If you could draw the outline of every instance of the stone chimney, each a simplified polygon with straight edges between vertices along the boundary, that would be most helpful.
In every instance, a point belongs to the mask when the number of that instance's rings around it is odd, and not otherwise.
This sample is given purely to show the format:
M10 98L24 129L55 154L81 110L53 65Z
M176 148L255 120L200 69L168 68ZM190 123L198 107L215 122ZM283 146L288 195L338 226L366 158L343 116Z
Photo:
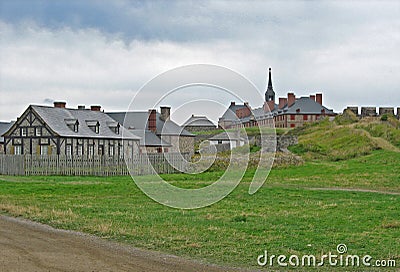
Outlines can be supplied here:
M286 101L288 101L288 105L289 107L293 105L295 102L295 98L296 100L294 93L288 93L287 96L288 96L288 100Z
M280 97L279 100L279 104L278 108L281 109L285 106L286 103L287 105L287 98L284 98Z
M147 126L148 130L149 130L155 133L157 129L156 126L156 110L154 109L149 109L148 112L148 119Z
M91 105L91 111L101 111L101 106L99 105Z
M164 121L168 121L170 118L170 109L172 108L168 107L164 106L165 107L160 107L161 113L161 119Z
M322 105L322 93L317 93L316 96L316 102L321 105Z
M316 96L314 95L310 95L310 99L314 101L316 100Z
M66 102L55 101L54 103L53 103L55 108L66 108Z

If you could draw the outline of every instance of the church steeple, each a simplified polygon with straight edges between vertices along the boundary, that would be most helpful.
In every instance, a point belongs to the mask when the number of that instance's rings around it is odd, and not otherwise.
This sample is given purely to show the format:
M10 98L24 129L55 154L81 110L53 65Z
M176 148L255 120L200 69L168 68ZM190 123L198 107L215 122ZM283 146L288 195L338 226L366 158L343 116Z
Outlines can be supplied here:
M267 89L265 93L265 100L266 102L271 101L275 101L275 92L273 91L272 80L271 72L271 68L269 68L269 76Z

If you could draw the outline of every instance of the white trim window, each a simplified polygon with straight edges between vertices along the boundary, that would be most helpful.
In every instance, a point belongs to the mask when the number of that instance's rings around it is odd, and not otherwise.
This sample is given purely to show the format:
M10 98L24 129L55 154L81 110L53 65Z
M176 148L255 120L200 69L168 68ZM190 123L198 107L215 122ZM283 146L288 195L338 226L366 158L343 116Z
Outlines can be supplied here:
M22 153L22 145L15 145L14 148L14 155L21 155Z
M114 155L114 145L109 145L109 156L113 157Z
M68 157L72 157L72 145L71 144L67 144L66 147L66 156Z
M94 145L89 145L88 148L88 157L92 158L94 155Z
M83 145L79 144L78 146L77 144L77 156L83 156Z
M40 145L40 155L43 156L48 155L48 145Z

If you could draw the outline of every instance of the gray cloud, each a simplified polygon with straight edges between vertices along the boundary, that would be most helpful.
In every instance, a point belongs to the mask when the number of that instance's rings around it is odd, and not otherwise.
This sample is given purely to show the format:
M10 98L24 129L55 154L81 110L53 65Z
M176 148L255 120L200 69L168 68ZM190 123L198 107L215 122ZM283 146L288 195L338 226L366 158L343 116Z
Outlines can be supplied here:
M29 4L24 1L2 1L0 5L0 91L0 120L14 119L30 103L42 103L46 98L67 100L70 105L99 103L110 109L124 109L135 92L146 82L159 73L178 66L194 63L210 63L226 66L240 72L254 82L262 93L265 87L267 67L272 66L275 90L280 97L293 90L297 95L307 95L311 92L323 91L326 104L338 111L349 104L389 105L400 106L400 98L395 95L400 84L400 52L400 3L396 1L386 2L348 2L336 1L306 2L270 1L266 2L218 1L200 2L178 1L174 2L88 1L37 1ZM195 114L201 111L194 107Z

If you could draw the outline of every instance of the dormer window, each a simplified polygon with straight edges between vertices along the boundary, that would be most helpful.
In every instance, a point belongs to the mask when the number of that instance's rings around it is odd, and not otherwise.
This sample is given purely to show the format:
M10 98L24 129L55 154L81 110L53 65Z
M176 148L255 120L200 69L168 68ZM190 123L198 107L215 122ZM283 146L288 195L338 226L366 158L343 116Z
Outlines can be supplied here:
M77 119L66 119L64 120L66 124L70 129L76 133L79 131L79 123Z
M116 134L120 134L120 124L117 122L108 122L107 124L110 129Z
M95 120L86 120L86 123L87 125L91 130L97 134L99 134L99 129L100 125L99 121Z

